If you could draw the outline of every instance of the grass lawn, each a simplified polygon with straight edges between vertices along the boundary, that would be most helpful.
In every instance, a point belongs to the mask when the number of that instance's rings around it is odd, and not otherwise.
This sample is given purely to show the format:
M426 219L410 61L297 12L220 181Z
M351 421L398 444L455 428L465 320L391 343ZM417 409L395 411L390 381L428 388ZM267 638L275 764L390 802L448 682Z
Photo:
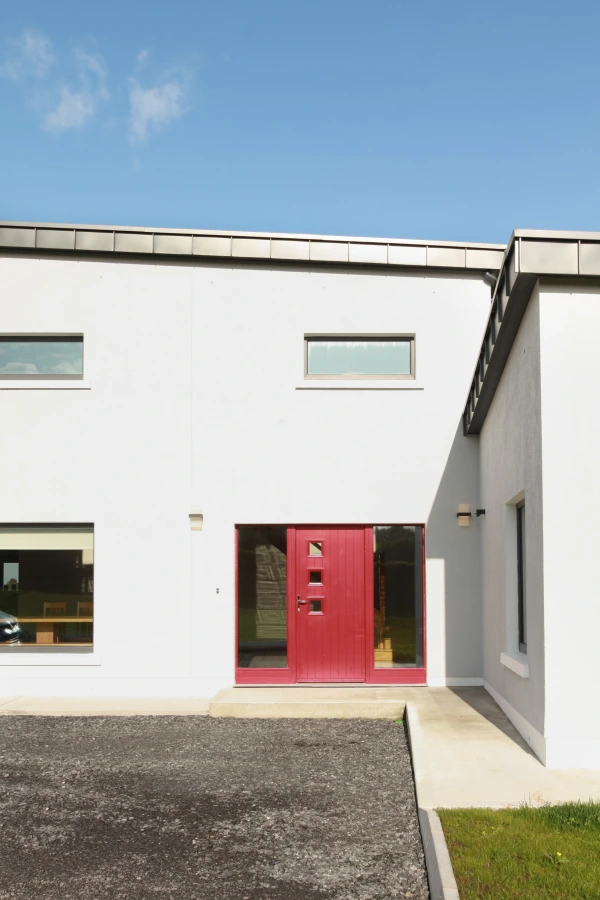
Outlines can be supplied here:
M438 810L451 856L461 900L514 900L557 898L567 900L600 900L600 805L589 802L535 808L527 807L501 810L467 809Z

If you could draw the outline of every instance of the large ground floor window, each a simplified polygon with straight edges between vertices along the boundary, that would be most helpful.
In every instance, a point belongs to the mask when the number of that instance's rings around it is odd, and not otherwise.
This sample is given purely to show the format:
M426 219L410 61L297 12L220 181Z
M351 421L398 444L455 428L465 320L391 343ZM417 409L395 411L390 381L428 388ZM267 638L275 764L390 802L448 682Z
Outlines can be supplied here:
M9 650L20 647L38 648L93 647L94 538L92 526L28 526L0 525L0 650Z
M323 682L372 683L425 683L424 610L424 526L418 525L331 526L239 525L237 529L237 683L319 683Z

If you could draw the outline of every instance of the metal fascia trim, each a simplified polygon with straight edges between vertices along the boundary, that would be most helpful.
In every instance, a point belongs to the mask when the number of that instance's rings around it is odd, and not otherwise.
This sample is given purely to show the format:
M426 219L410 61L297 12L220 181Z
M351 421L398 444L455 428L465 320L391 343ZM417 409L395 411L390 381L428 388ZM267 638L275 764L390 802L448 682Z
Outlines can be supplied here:
M297 233L200 229L151 227L137 226L59 223L14 221L0 221L0 228L68 230L105 231L116 233L137 233L206 236L278 238L315 241L394 245L401 246L424 246L475 249L484 249L504 251L507 245L487 242L452 241L362 236L358 235L343 236L337 235Z

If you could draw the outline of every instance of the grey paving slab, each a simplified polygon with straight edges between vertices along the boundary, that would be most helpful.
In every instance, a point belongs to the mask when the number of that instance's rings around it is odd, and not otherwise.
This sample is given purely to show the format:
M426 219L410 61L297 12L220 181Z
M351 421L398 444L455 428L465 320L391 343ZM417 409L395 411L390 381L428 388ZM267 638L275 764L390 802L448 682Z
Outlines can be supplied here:
M0 723L0 818L4 864L0 888L0 900L109 900L153 898L252 900L387 900L429 897L406 737L403 726L387 721L214 719L198 716L70 717L30 716L3 717Z

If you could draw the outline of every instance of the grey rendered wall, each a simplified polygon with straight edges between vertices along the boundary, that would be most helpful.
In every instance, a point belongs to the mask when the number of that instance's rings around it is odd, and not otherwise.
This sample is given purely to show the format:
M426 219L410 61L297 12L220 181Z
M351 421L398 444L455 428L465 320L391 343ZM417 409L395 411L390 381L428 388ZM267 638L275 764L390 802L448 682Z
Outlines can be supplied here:
M482 568L484 671L485 681L540 733L544 734L545 718L543 542L542 537L542 455L540 357L540 310L539 289L536 285L480 436L481 503L487 512L482 526ZM526 507L526 580L528 631L527 661L530 677L524 678L501 663L501 654L510 648L510 636L507 632L507 602L516 604L516 535L513 527L514 505L508 505L524 492Z

